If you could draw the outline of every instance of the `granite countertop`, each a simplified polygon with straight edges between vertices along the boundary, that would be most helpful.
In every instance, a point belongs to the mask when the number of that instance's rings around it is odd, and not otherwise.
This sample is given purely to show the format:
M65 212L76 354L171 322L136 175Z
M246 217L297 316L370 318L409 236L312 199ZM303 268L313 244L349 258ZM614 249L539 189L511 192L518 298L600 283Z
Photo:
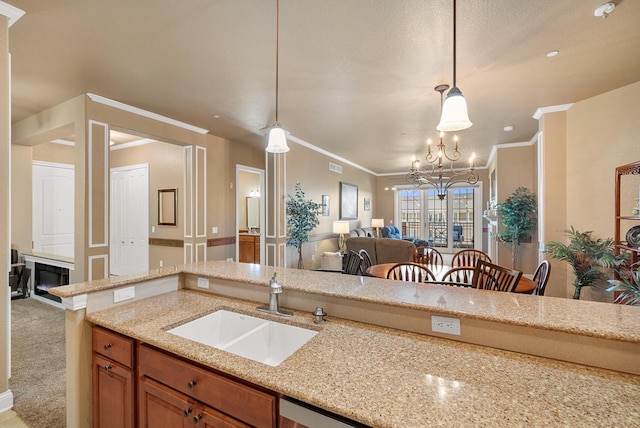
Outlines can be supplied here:
M298 312L291 318L280 318L256 312L254 303L192 291L180 290L87 314L87 320L208 366L369 425L379 427L467 426L630 426L638 423L637 404L640 400L640 376L587 367L343 320L328 318L327 324L314 325L310 314ZM165 330L218 309L225 308L318 330L318 334L279 366L272 367L169 334Z
M110 278L54 288L49 292L64 298L118 287L143 281L175 275L188 274L266 286L274 272L278 272L278 279L285 289L323 296L335 296L356 301L382 304L428 311L437 314L506 323L516 325L634 343L640 343L640 308L628 306L560 298L546 297L453 287L442 285L420 285L396 281L396 286L389 288L389 280L370 277L363 277L224 261L210 261L178 266L165 267L142 274Z

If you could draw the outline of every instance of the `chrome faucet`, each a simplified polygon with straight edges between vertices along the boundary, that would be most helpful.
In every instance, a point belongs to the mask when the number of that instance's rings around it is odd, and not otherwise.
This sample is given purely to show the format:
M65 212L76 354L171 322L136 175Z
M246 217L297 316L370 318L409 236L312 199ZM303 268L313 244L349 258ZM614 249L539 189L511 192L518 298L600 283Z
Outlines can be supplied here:
M274 314L284 316L292 316L294 313L284 310L280 310L279 305L279 294L282 294L283 290L282 285L278 283L276 278L277 272L273 274L273 275L270 281L269 290L270 288L269 302L269 306L260 306L256 308L257 310Z

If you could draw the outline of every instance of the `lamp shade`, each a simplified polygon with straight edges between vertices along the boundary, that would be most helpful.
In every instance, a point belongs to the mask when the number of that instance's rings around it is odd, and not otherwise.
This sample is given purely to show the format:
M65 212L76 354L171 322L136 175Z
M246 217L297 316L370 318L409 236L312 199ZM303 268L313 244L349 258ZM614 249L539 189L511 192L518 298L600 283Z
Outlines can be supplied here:
M288 152L289 148L287 144L286 136L285 132L280 125L276 123L270 130L268 136L268 143L266 151L272 153L281 153Z
M374 227L379 228L384 227L384 219L372 219L372 227Z
M348 234L350 230L350 227L349 222L345 221L334 221L333 224L333 233L344 234Z
M449 91L442 108L441 120L437 127L437 130L448 132L466 129L472 126L472 122L469 120L466 101L461 92L456 86Z

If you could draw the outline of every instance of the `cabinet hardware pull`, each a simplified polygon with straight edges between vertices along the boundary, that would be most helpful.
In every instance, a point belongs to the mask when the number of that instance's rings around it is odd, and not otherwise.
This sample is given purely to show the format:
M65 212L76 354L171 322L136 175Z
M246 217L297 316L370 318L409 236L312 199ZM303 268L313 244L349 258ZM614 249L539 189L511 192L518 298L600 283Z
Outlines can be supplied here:
M196 386L196 380L191 380L187 385L189 389L191 389Z
M112 344L109 343L109 344L104 345L104 350L107 351L112 347Z
M189 408L185 410L184 409L183 413L186 418L191 412L192 414L192 408Z
M104 366L104 371L106 372L110 371L113 367L110 363L108 366Z
M193 420L194 422L194 424L198 424L198 422L202 419L202 415L201 414L197 414L199 415L194 416Z

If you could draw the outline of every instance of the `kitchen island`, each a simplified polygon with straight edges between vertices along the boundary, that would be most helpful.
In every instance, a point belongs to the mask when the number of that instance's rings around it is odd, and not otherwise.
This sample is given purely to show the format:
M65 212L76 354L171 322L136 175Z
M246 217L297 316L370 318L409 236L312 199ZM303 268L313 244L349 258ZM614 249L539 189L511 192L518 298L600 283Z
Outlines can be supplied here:
M75 316L67 315L67 336L76 336L92 322L194 362L370 426L496 426L541 425L630 426L638 421L629 411L640 398L640 376L636 375L639 345L637 308L532 296L520 296L448 287L416 288L415 284L226 262L209 262L170 268L135 277L103 280L57 288ZM169 334L165 330L221 308L254 314L256 303L266 303L268 279L276 271L284 287L282 305L296 310L292 319L263 315L270 319L318 330L318 334L279 366L272 367ZM636 352L627 373L528 355L526 343L516 352L457 341L499 343L503 334L510 342L531 329L531 337L548 334L574 338L579 346L566 348L571 352L604 342L620 345L620 356ZM424 330L432 313L461 318L462 335L449 340ZM131 286L140 287L139 297L152 294L149 289L161 290L157 295L113 306L113 291ZM316 326L310 313L318 304L329 313L326 324ZM77 340L82 362L91 354L83 340ZM76 381L78 400L87 389L85 379ZM199 278L209 279L208 289L198 288ZM73 303L86 300L86 308L73 307ZM594 320L583 325L574 321L590 318ZM485 333L495 327L493 338ZM610 322L597 318L608 314ZM480 337L469 337L468 329Z

